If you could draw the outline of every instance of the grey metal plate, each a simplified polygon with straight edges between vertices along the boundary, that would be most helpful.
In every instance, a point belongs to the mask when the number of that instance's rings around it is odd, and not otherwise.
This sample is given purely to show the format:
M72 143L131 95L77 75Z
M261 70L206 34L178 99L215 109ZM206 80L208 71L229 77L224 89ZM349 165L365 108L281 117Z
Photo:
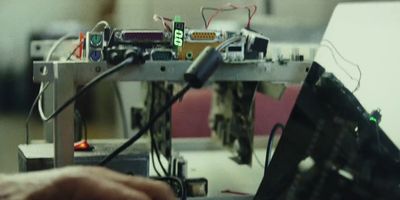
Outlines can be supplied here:
M221 65L210 79L210 81L263 81L281 83L302 83L312 62L290 62L284 65L271 62L258 62L256 63L230 64L225 64ZM173 81L182 82L184 73L191 63L191 61L149 61L141 65L129 65L120 71L107 78L108 80L119 81ZM45 62L39 61L34 63L33 73L35 82L48 81L52 81L60 76L59 72L61 68L70 68L73 72L75 82L79 84L86 83L99 74L112 66L108 65L104 62L95 63L81 62ZM47 73L42 73L44 68Z

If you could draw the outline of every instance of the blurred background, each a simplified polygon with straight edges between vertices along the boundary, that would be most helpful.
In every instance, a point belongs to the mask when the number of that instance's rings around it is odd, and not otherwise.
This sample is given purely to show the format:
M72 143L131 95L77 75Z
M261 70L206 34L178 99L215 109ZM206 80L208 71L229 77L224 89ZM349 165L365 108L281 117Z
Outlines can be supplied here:
M198 0L194 1L180 0L87 0L83 1L75 0L0 0L0 23L2 28L0 32L0 172L17 172L17 145L24 143L25 121L29 108L38 90L38 84L32 83L32 60L29 53L31 40L38 39L55 39L67 33L85 32L101 20L106 20L114 27L127 29L131 28L162 29L161 25L153 20L153 14L170 17L180 15L190 28L204 28L199 10L201 6L220 6L230 2L242 5L256 4L258 8L257 12L252 22L252 28L267 35L272 42L314 43L318 44L321 39L330 17L336 5L345 1L337 0L324 1L318 0L239 0L224 1ZM121 137L117 114L110 84L102 83L82 99L85 116L89 122L89 128L93 138L104 138ZM237 11L220 14L210 28L239 27L246 23L246 11ZM286 106L292 104L296 91L287 90L282 103L266 98L265 101L273 101L274 108L264 108L271 113L284 109L290 111ZM40 119L35 111L31 126L34 139L39 139L43 137ZM266 131L259 134L264 134L270 131Z

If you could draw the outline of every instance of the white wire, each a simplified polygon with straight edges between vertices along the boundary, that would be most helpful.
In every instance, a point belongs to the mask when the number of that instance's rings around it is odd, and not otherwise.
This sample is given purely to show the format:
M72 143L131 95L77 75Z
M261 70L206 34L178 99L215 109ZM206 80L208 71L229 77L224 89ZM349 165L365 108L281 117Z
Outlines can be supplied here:
M60 38L53 44L48 53L45 59L46 62L50 61L51 58L56 49L58 48L61 43L67 39L75 37L73 36L75 35L67 34ZM42 100L43 92L45 88L45 84L42 82L41 82L39 91L38 95L39 95L38 105L38 109L40 116L42 120L48 120L48 118L45 114L43 110L42 104ZM48 84L47 82L46 84Z
M156 14L153 15L153 20L156 21L156 22L161 20L162 24L163 24L164 30L168 30L168 28L164 19L164 17L162 17Z
M110 27L109 23L107 21L103 20L101 21L99 21L91 30L91 32L95 31L100 25L103 25L105 29L106 28Z
M47 81L46 85L42 82L41 82L39 91L38 95L39 95L38 105L38 109L40 116L43 121L46 121L50 119L45 115L42 105L42 102L43 92L49 83ZM68 34L66 35L65 35L60 38L53 44L48 53L45 60L46 62L50 61L52 55L59 45L65 40L69 38L74 37L74 35ZM110 27L108 22L104 20L100 21L91 29L91 32L95 31L98 27L102 25L105 27Z

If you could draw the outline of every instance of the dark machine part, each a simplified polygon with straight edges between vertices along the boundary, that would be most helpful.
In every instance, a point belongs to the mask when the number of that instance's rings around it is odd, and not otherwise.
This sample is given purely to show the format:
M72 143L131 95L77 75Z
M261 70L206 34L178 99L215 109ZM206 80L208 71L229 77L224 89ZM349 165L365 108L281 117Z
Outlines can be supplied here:
M160 30L114 30L113 35L113 41L120 44L130 44L151 43L160 43L158 44L166 43L170 43L171 39L171 33Z
M204 178L197 178L183 179L173 176L169 176L171 177L151 177L151 178L156 180L161 181L169 185L176 196L182 199L186 199L186 197L202 197L207 196L208 192L208 180Z
M219 82L215 84L213 108L215 106L212 119L212 128L218 138L219 137L222 141L223 145L234 147L236 141L239 147L236 149L238 156L233 158L238 164L251 164L252 160L253 144L254 128L253 124L254 120L254 102L256 90L257 90L258 82Z
M349 90L344 87L342 83L331 74L325 73L323 68L317 63L313 63L299 95L278 145L270 163L265 169L264 177L255 196L255 200L298 200L333 199L337 200L346 199L358 200L387 199L400 199L400 173L399 150L376 123L370 121L370 115ZM376 137L379 132L381 143L376 143Z
M18 146L19 172L26 172L42 170L54 168L54 163L53 159L54 155L54 146L50 143L42 143L38 144L22 144ZM134 175L147 176L149 175L149 150L146 144L137 144L137 145L130 147L106 166L108 168L121 173ZM94 147L92 151L75 151L74 163L78 165L95 165L99 162L115 148L120 145L120 143L112 142L91 142Z
M141 64L145 62L145 60L148 60L149 54L148 56L144 50L143 52L143 49L137 47L125 46L121 46L115 47L117 46L113 46L111 47L107 47L103 49L104 59L110 64L115 65L121 62L127 58L132 56L134 58L133 63L134 64Z
M158 110L172 97L173 93L173 85L169 83L165 82L148 82L148 89L147 96L145 102L147 112L142 114L142 116L147 116L143 119L146 121ZM172 131L171 120L172 112L170 108L163 116L158 119L150 129L150 133L153 134L154 139L156 144L160 151L162 155L164 155L167 159L171 157L171 150L172 146L171 142L172 136Z
M204 48L204 49L188 68L184 75L184 79L194 88L201 88L203 85L214 72L222 62L222 57L220 53L213 47L208 46Z
M244 57L246 60L261 59L266 58L268 45L269 43L269 38L268 38L261 34L247 29L242 29L241 33L244 37L245 35L245 44Z

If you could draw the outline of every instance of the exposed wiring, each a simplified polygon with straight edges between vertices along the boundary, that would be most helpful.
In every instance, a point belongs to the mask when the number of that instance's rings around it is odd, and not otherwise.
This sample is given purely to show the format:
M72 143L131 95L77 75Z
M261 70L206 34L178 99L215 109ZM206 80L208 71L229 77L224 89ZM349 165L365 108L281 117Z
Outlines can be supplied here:
M33 113L33 111L36 105L37 104L40 97L43 93L45 89L49 86L50 83L46 83L44 86L42 91L35 97L34 101L31 106L29 110L28 115L25 121L25 126L26 132L25 136L26 144L29 144L30 142L30 138L29 123Z
M48 53L45 59L46 62L50 61L51 57L55 51L63 41L67 40L65 39L75 38L76 36L69 34L67 34L65 35L60 38L53 44Z
M67 61L71 60L72 57L75 53L78 48L80 48L80 46L84 41L83 39L81 42L80 41L76 47L75 45L75 47L69 55L68 54Z
M155 134L153 130L153 124L149 129L151 141L151 147L153 152L155 152L157 160L165 176L169 175L166 169L161 161L159 149L155 139ZM154 111L156 97L155 94L155 89L156 85L159 85L156 83L151 83L151 100L150 111L150 115L153 115Z
M118 71L124 67L128 64L133 62L133 59L134 58L130 57L128 58L116 65L111 68L108 69L99 75L94 78L83 86L76 94L67 100L58 108L43 121L47 121L55 117L79 97L85 93L85 92L96 84L103 79L114 73Z
M283 131L285 127L284 125L280 123L276 123L271 130L268 140L266 154L266 166L268 167L269 164L271 160L272 152L273 141L276 133L278 129L281 129Z
M152 143L151 141L151 159L153 168L156 173L158 177L161 177L161 175L157 168L155 164L154 153L153 141Z
M352 89L352 93L356 92L360 87L361 83L362 73L361 69L358 64L355 63L351 61L344 57L331 41L327 39L323 39L322 42L325 42L329 45L321 44L320 47L324 47L328 49L330 52L337 66L352 80L357 82L357 84L353 90ZM359 76L360 77L356 78L349 73L338 61L335 55L335 52L342 60L351 65L355 67L356 67L357 70L359 74Z
M35 109L36 104L41 103L41 99L45 90L46 90L49 85L48 81L47 83L45 83L41 82L40 87L38 94L35 98L34 101L29 110L28 115L25 122L26 134L25 136L26 144L29 144L30 140L29 124L31 117L33 113L34 107ZM52 58L51 57L60 44L64 41L64 40L75 37L73 35L67 34L58 39L52 46L49 51L45 59L47 61L48 61ZM39 111L41 117L45 117L43 112L41 112ZM42 106L39 106L39 110L42 110L41 107Z
M108 22L104 20L100 21L92 28L90 32L93 32L101 26L103 26L103 28L110 28L110 26Z
M45 59L46 62L49 62L51 58L51 57L60 44L67 39L72 38L76 37L75 36L70 34L66 34L60 38L53 44L48 53ZM39 113L42 120L48 119L47 118L44 112L42 105L42 99L43 95L41 95L39 96L38 107ZM39 92L39 94L43 94L44 88L44 84L45 83L41 82Z
M99 164L99 165L104 166L114 158L120 153L137 141L142 135L148 131L150 127L154 124L156 120L160 117L178 100L183 97L183 95L192 87L188 84L172 98L158 111L157 111L155 115L151 117L147 124L139 130L137 134L132 137L102 160Z
M212 7L201 7L200 12L201 10L201 13L205 28L208 29L209 26L211 22L216 16L222 12L227 11L231 11L239 9L247 9L248 11L248 20L246 26L246 28L250 28L251 22L251 21L257 10L257 6L256 5L244 6L239 6L229 3L228 5L222 6L218 8ZM204 11L206 10L211 10L215 11L214 14L211 15L207 21L205 15ZM253 10L251 8L252 6Z
M165 176L168 176L169 175L168 172L164 166L161 160L161 157L158 146L156 142L153 134L151 132L150 136L151 134L150 138L151 136L151 141L152 145L151 145L156 155L157 160Z
M33 113L34 107L38 104L39 113L42 119L46 119L47 118L44 113L42 108L41 99L45 90L47 89L50 83L41 83L39 91L37 96L36 96L34 101L29 110L27 118L25 122L26 134L26 143L29 144L30 138L29 126L29 122ZM67 34L60 38L53 44L48 53L45 59L45 61L50 61L52 55L59 45L65 40L69 38L74 38L74 36L69 34ZM96 30L100 25L104 25L106 27L110 27L107 21L99 21L92 29L92 31ZM70 60L72 56L79 47L83 42L82 40L74 49L69 55L66 60Z
M173 32L172 31L171 26L166 23L167 21L171 22L172 20L172 19L157 15L158 14L154 14L153 16L153 20L156 21L161 21L163 25L165 31Z
M222 43L217 46L216 49L218 51L220 51L229 45L241 39L243 37L241 36L236 36L232 37L226 40Z

